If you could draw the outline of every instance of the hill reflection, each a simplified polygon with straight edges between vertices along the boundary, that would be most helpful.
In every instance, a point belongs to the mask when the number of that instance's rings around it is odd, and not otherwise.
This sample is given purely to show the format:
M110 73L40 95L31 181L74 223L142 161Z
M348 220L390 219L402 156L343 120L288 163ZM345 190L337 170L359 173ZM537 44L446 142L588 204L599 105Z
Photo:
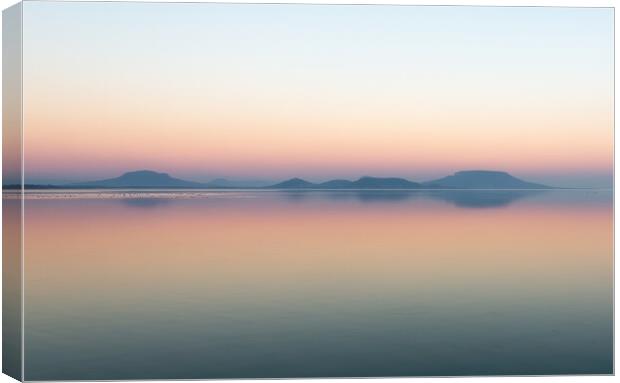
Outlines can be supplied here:
M321 198L333 200L346 200L355 199L363 203L386 202L400 202L415 199L430 199L439 200L463 208L498 208L507 206L521 199L548 192L544 190L426 190L422 191L418 190L392 190L320 191L312 191L296 190L282 192L283 196L292 201L302 201L311 198Z

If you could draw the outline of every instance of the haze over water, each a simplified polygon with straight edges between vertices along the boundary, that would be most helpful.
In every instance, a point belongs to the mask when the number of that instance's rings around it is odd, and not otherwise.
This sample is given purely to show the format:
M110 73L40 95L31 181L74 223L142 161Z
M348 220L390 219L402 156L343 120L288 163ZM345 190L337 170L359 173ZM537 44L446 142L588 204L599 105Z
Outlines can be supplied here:
M179 191L152 198L47 198L56 192L34 193L25 202L25 379L229 378L271 377L536 374L607 374L612 372L612 200L611 191L549 191L423 191L219 192L191 198Z

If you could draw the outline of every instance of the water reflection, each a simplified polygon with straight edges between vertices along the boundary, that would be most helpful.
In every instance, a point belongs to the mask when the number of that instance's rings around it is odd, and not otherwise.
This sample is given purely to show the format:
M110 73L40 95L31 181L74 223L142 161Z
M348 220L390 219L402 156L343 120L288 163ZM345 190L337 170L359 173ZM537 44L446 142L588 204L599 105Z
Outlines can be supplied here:
M30 199L25 201L25 364L27 380L254 378L311 377L534 374L610 374L613 366L612 205L611 192L559 191L532 193L451 191L433 192L254 192L187 194L172 191L163 203L115 197Z
M353 199L366 203L379 202L400 202L415 199L432 199L446 202L458 207L469 208L484 208L505 207L516 201L548 192L547 190L423 190L380 190L345 190L341 191L294 190L278 192L291 201L302 201L313 198L324 198L339 201Z
M545 190L502 190L468 191L444 191L426 194L428 197L442 200L453 204L458 207L475 208L483 208L504 207L522 199L542 194L548 192Z
M2 357L3 372L19 380L21 376L22 333L21 329L22 317L22 270L21 261L22 257L21 246L22 237L21 232L22 219L21 212L21 202L20 198L12 199L2 198L2 229L3 233L2 240L2 270L3 276L2 281L3 295L2 308L2 346L3 350Z

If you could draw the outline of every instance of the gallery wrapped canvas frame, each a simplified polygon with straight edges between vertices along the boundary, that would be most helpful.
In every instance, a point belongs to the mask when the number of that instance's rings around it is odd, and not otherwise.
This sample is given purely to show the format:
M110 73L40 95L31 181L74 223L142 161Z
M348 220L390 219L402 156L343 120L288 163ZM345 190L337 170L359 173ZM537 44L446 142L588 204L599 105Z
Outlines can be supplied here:
M3 198L6 190L3 186L2 221L3 238L2 243L3 270L2 281L3 296L2 317L2 372L18 380L23 380L22 347L23 312L22 307L23 298L22 239L22 200L23 186L22 163L22 79L22 12L21 3L3 11L2 28L2 47L3 51L2 70L2 117L2 157L3 185L5 179L20 186L12 192L17 198Z
M303 378L546 375L613 375L613 8L515 7L23 1L3 11L3 372L19 381L74 380Z

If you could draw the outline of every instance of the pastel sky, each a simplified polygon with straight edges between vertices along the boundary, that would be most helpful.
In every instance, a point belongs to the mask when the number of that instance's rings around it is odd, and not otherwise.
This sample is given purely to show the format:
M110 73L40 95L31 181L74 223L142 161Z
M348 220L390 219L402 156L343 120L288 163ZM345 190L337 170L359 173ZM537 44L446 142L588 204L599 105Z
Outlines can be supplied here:
M149 169L164 171L181 178L200 181L216 178L278 180L297 176L316 181L339 177L354 178L364 175L399 176L421 181L467 169L503 170L525 179L560 186L611 186L613 162L613 12L612 8L478 7L296 5L28 2L24 3L24 142L26 182L59 182L114 177L128 170Z

